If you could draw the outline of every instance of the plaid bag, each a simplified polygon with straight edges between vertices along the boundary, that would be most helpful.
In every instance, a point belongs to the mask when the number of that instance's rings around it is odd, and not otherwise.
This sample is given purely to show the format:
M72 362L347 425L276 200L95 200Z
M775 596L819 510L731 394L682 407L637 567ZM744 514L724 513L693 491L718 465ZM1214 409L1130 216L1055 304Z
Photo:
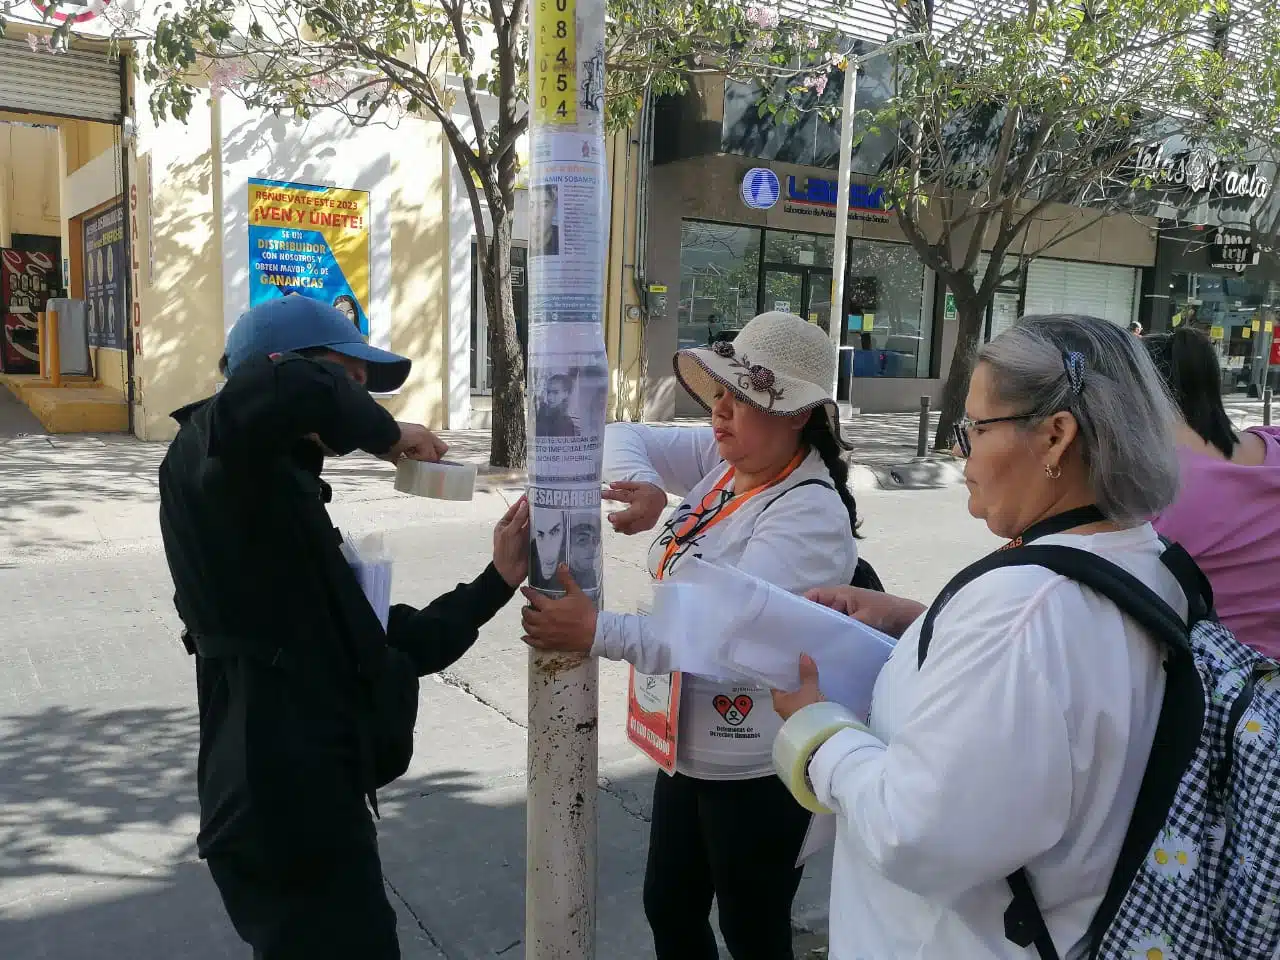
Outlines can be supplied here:
M1280 665L1240 643L1214 615L1211 587L1191 557L1177 544L1167 544L1162 558L1189 597L1189 627L1162 599L1126 571L1096 555L1064 546L1027 546L996 553L962 572L940 595L922 628L920 661L923 665L937 610L965 583L998 566L1037 565L1076 581L1108 597L1167 647L1166 686L1153 747L1122 849L1104 899L1088 930L1088 957L1102 960L1274 960L1280 956L1280 831ZM1006 936L1021 947L1034 946L1041 960L1060 960L1024 869L1007 878L1014 897L1005 917Z

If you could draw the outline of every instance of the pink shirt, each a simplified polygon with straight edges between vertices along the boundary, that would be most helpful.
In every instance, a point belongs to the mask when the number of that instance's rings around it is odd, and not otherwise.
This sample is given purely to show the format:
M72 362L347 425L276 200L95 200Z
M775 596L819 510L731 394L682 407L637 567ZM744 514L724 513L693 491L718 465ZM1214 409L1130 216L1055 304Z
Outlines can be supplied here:
M1267 449L1263 464L1245 467L1201 453L1179 448L1182 486L1177 500L1154 522L1158 533L1182 544L1200 565L1212 584L1217 611L1224 624L1243 642L1273 658L1280 658L1280 426L1250 429L1264 440Z

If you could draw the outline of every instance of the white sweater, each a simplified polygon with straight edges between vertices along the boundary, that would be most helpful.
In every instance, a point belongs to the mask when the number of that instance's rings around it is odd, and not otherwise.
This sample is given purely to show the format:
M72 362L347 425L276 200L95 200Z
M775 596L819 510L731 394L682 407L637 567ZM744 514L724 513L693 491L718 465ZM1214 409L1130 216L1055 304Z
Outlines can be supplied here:
M917 670L920 620L905 633L876 683L869 732L846 729L822 746L808 768L817 796L838 814L830 910L831 960L1034 960L1034 948L1020 949L1003 937L1003 915L1011 896L1004 877L1025 866L1060 956L1073 960L1114 868L1150 751L1165 686L1160 654L1150 638L1103 597L1040 567L995 569L961 589L939 613L926 665ZM1150 525L1122 532L1046 537L1036 543L1058 543L1096 552L1129 570L1185 616L1187 600L1159 559L1161 545Z
M734 567L795 592L832 584L847 584L853 576L857 555L846 509L819 454L814 450L784 482L745 501L743 506L696 538L687 551L674 559L666 576L677 577L683 556L692 554L712 563ZM767 689L728 685L685 674L682 682L677 747L677 771L701 779L745 779L772 775L771 747L781 722L773 710ZM719 457L711 428L666 427L613 423L605 431L604 479L653 483L668 492L685 496L685 501L659 530L649 553L650 573L655 576L666 548L657 541L712 488L728 468ZM598 617L593 655L630 662L642 674L663 674L671 671L671 637L656 636L646 616L603 612ZM716 710L717 697L720 704L733 704L736 712ZM828 486L812 484L795 489L806 480L823 480Z

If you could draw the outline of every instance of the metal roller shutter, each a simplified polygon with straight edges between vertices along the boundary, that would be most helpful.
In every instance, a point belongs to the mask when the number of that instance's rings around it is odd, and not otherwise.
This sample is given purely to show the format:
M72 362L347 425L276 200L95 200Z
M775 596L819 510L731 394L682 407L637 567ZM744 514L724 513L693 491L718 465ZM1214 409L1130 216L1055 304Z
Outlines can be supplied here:
M0 39L0 110L40 114L113 123L121 123L121 75L119 61L98 53L73 49L63 53L33 52L25 42Z
M1011 326L1021 314L1016 305L1018 295L1015 291L1018 286L1017 275L1004 281L1007 289L1003 291L998 290L993 296L993 301L989 316L989 324L985 337L988 342L998 336ZM984 278L990 261L990 255L984 251L979 256L975 269L975 278L978 283ZM1002 262L1002 274L1006 274L1017 269L1017 257L1007 253ZM1008 309L1001 309L1007 305Z
M1127 326L1133 319L1138 285L1136 268L1045 259L1036 259L1028 267L1024 304L1024 314L1068 313L1083 314L1105 319L1115 324Z

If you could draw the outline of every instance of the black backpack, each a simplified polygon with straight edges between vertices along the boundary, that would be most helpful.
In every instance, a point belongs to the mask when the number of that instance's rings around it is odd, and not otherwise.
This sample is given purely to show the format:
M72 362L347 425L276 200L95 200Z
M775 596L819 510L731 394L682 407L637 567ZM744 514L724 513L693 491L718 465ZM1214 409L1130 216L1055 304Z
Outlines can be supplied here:
M918 666L925 664L936 614L963 586L984 573L1002 566L1037 565L1089 587L1112 601L1163 645L1166 684L1152 749L1119 857L1104 898L1088 929L1088 957L1105 958L1133 955L1132 944L1145 938L1153 944L1171 935L1179 944L1180 955L1205 960L1227 957L1254 960L1275 956L1280 930L1273 907L1280 892L1280 861L1271 831L1280 794L1280 763L1271 744L1242 722L1251 718L1256 729L1274 726L1280 714L1280 695L1272 684L1279 671L1276 663L1245 647L1215 618L1211 585L1183 547L1166 541L1161 560L1178 581L1189 603L1189 623L1129 572L1096 554L1061 545L1020 546L994 553L961 572L943 590L926 615L920 634ZM1024 868L1007 877L1013 899L1003 919L1007 938L1023 948L1033 946L1041 960L1060 960ZM1165 838L1188 838L1200 848L1185 883L1171 883L1154 854ZM1225 824L1219 843L1214 841L1211 824ZM1233 868L1244 860L1252 865L1247 871Z

